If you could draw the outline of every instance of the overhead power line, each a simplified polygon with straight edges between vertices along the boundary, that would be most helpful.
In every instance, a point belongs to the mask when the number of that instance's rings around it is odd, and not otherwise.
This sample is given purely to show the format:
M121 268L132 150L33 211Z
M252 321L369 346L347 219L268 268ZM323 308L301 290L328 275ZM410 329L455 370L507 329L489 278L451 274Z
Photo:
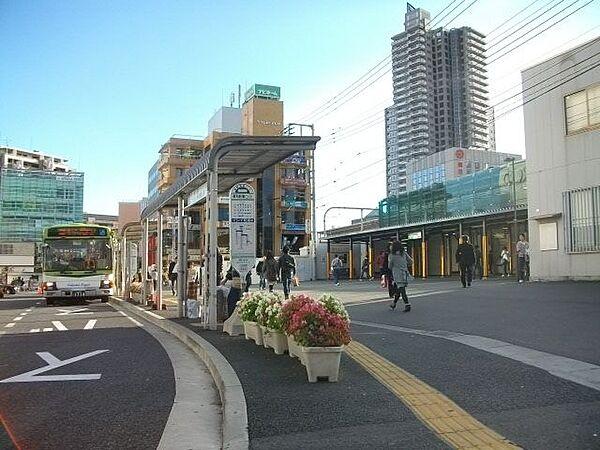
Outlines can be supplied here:
M526 6L508 19L506 20L496 27L489 32L487 34L488 39L498 30L518 16L523 12L529 8L540 0L534 0Z

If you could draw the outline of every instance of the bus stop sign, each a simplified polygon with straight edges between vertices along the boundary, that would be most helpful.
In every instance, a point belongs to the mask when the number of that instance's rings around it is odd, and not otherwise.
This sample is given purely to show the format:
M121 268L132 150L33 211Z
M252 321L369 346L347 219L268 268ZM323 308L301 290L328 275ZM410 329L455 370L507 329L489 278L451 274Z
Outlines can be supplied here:
M231 188L229 197L230 237L230 251L231 265L239 273L243 280L248 272L251 270L255 263L256 255L256 221L255 192L253 187L247 183L238 183Z

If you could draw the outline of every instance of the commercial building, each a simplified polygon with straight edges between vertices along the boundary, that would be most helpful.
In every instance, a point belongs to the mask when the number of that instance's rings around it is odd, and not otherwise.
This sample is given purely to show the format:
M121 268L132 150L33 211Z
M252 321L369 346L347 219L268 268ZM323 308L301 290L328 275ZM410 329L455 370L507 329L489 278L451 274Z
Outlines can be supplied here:
M485 57L485 36L469 27L447 30L442 28L430 29L430 13L409 4L405 19L405 31L392 38L393 105L385 110L387 182L387 195L397 195L407 190L406 165L409 161L453 147L489 149L487 80Z
M310 222L310 187L308 181L308 155L300 154L289 157L264 171L262 177L256 180L257 193L258 252L263 253L271 249L277 256L285 244L289 245L293 253L299 253L300 248L308 246L310 241L310 230L307 226ZM280 99L280 87L256 84L246 92L245 101L242 107L242 134L257 136L277 136L283 133L283 103Z
M600 37L522 71L524 99L524 123L527 160L529 230L531 273L532 279L549 280L575 279L600 280L600 66Z
M407 177L407 190L408 192L431 186L435 183L441 183L467 175L492 167L502 166L510 159L520 160L522 156L513 154L487 151L483 150L462 148L451 148L446 150L435 153L425 157L408 162L406 169Z
M84 173L71 171L65 159L32 151L3 147L0 151L0 266L10 267L12 276L33 272L36 243L41 243L43 228L64 223L83 222L83 203Z
M208 132L209 136L213 132L217 132L241 134L241 125L242 121L240 108L222 106L211 118L208 123Z
M148 173L148 196L150 200L162 192L187 170L201 156L204 151L204 139L200 139L191 137L173 136L165 143L164 143L159 151L159 157Z
M109 227L113 229L118 229L118 223L119 217L114 215L98 214L84 213L84 223L86 223L98 225L105 226Z

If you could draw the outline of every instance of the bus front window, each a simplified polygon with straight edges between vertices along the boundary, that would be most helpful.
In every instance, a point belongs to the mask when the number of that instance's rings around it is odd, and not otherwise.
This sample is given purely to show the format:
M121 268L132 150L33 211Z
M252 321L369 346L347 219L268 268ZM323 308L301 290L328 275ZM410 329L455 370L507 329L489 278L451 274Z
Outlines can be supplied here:
M112 256L110 247L106 241L101 239L89 240L66 240L47 240L44 246L44 270L64 272L71 271L85 271L108 270L112 269Z

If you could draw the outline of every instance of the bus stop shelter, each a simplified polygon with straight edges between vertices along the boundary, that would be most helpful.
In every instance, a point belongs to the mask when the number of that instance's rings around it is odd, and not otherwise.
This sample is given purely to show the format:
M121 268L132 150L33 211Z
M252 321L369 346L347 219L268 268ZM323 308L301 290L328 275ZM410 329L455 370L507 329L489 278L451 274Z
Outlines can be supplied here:
M217 329L217 251L218 201L219 193L226 193L237 183L262 176L263 171L295 153L314 150L320 138L315 136L231 136L223 139L207 152L170 187L151 201L141 212L142 228L142 247L147 249L149 220L157 215L158 253L158 279L162 281L162 220L163 210L169 208L177 209L178 229L183 231L180 236L188 235L185 231L184 210L191 205L206 203L204 230L204 251L207 258L208 270L204 270L202 300L202 321L209 329ZM177 252L179 260L177 291L179 316L183 318L187 282L187 252L185 240L180 238L177 243ZM142 255L142 268L144 274L148 271L147 250ZM160 309L162 294L162 282L158 282L158 306ZM146 291L142 296L146 299Z

